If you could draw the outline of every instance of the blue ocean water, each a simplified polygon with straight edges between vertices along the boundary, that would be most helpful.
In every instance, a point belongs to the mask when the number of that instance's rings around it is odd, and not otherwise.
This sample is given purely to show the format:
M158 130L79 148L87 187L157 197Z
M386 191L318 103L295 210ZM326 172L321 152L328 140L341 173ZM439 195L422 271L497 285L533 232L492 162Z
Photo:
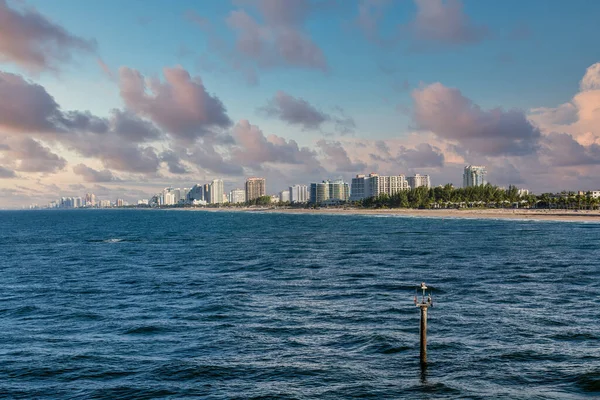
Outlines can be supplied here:
M600 395L600 224L393 217L307 215L143 210L0 211L0 396L12 398L207 398L211 399L488 398L592 398ZM411 301L421 280L432 286L435 304L429 313L429 364L426 370L419 368L419 312Z

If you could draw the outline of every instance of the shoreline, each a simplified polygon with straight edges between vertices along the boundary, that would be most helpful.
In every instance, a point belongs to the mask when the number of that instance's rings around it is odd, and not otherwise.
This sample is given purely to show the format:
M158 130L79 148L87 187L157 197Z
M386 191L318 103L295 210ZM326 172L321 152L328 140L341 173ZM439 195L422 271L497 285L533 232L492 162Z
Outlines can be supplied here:
M272 208L249 208L218 208L180 209L192 211L225 212L247 212L274 213L304 215L345 215L368 216L398 216L431 218L490 219L559 221L580 222L600 222L600 210L540 210L518 209L380 209L324 208L316 209Z

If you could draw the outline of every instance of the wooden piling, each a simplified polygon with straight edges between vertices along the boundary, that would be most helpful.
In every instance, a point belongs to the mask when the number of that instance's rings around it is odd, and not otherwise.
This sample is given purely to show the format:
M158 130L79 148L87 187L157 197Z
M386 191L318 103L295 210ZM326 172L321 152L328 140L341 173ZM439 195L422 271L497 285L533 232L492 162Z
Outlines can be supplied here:
M426 298L426 290L428 289L424 282L422 282L420 288L422 291L422 297L420 302L415 295L414 301L415 305L420 308L421 313L420 328L420 362L422 367L425 367L427 363L427 308L434 305L432 300L431 293Z
M420 363L423 365L427 364L427 306L423 304L420 308L421 310L420 333Z

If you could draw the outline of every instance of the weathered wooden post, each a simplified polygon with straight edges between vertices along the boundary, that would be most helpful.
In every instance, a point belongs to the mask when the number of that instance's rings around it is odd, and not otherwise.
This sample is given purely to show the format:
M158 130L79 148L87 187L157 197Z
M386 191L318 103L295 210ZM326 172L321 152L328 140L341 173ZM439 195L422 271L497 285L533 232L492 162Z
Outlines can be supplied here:
M427 309L433 305L431 294L430 293L426 299L426 290L428 289L424 282L421 284L422 294L422 298L420 302L416 295L414 298L414 302L416 306L420 308L421 313L420 328L420 362L423 367L427 364Z

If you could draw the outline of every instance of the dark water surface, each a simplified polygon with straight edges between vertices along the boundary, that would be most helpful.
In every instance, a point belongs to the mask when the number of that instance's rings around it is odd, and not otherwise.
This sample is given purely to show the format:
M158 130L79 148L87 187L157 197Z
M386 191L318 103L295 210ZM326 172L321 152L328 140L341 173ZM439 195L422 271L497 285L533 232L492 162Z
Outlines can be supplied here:
M400 398L600 398L600 224L418 218L124 210L0 212L0 396L15 398L295 398L299 399ZM422 280L434 288L435 307L429 311L429 368L422 372L418 363L419 312L412 303L415 288Z

